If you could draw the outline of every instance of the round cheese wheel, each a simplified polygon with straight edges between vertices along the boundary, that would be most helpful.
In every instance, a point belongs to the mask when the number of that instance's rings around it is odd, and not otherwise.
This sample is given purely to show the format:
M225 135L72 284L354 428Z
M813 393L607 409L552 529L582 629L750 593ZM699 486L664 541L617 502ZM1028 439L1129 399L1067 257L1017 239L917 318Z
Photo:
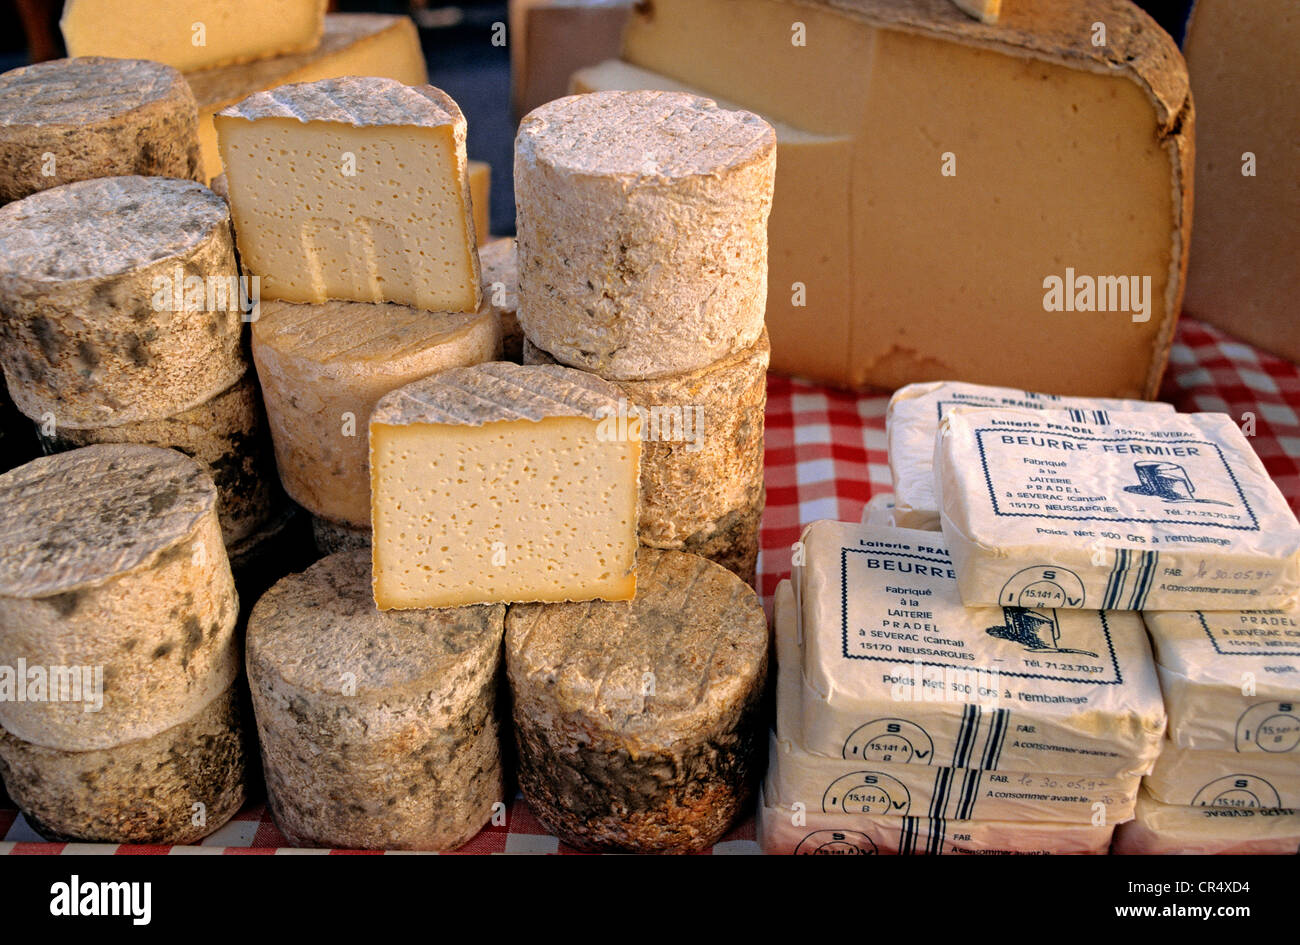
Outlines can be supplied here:
M771 207L776 157L775 131L765 120L749 112L724 109L709 99L678 92L612 91L560 98L533 111L522 121L516 141L515 185L518 222L519 320L528 339L564 363L615 380L660 377L697 369L754 344L762 333L767 293L767 221Z
M580 849L670 853L698 851L717 841L735 821L758 776L765 731L761 705L767 670L768 634L764 610L753 590L720 565L686 553L642 549L638 557L638 589L634 601L512 605L506 619L506 662L513 699L520 785L531 808L548 830Z
M461 846L483 827L502 800L503 787L496 714L496 684L505 605L380 612L372 599L369 553L358 551L327 556L303 572L281 579L254 607L247 630L247 665L271 806L281 831L296 845L350 848L447 850Z

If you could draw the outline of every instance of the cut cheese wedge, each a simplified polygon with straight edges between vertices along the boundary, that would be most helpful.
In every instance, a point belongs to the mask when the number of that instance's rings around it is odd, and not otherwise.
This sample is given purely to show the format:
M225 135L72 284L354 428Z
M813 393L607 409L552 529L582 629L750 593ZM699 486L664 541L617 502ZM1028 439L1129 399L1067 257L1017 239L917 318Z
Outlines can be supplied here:
M624 36L622 59L706 94L818 135L850 139L840 158L810 161L807 172L778 163L777 202L781 189L849 193L822 216L773 214L767 324L772 337L774 370L842 384L887 387L947 377L1076 395L1137 397L1156 394L1179 309L1191 221L1192 108L1186 68L1172 40L1130 0L1037 0L1006 7L995 26L977 21L944 0L656 0L636 6ZM1141 309L1045 311L1044 279L1067 272L1150 280ZM1079 180L1105 181L1079 200ZM1098 20L1106 25L1106 43L1094 45Z
M890 400L886 418L889 461L896 503L894 524L906 528L940 530L939 507L934 485L933 454L940 421L947 411L958 406L1010 408L1036 410L1070 410L1080 417L1104 417L1107 412L1130 410L1173 413L1173 406L1164 402L1099 398L1069 398L1013 389L948 381L908 384L894 393Z
M988 772L972 769L828 758L806 752L801 745L800 688L801 654L797 636L797 609L790 581L782 581L776 590L774 615L777 662L777 725L771 736L768 773L764 785L765 795L774 805L837 814L940 817L949 820L993 820L1092 823L1104 817L1104 823L1117 824L1130 819L1141 778L1135 775L1119 778L1039 772Z
M185 72L309 50L316 46L322 35L327 0L169 0L162 6L155 0L68 0L59 22L70 57L97 56L145 59L165 63Z
M635 595L640 443L636 428L619 430L619 387L590 374L555 366L524 367L502 362L450 369L383 396L370 417L370 448L375 600L381 609L436 607L489 602L629 600Z
M310 51L242 64L202 70L185 75L199 105L199 138L205 179L213 179L223 172L214 123L214 114L254 93L282 85L351 75L387 77L408 85L424 85L427 81L427 71L415 24L409 17L378 14L327 14L320 44Z
M1300 600L1300 523L1232 417L1213 413L1157 415L1127 412L1092 418L1066 412L956 407L942 419L934 456L934 477L940 503L942 529L953 557L963 600L967 605L1160 610L1286 608Z
M951 558L941 533L822 521L809 525L800 540L804 561L798 577L803 654L802 743L808 751L834 758L1001 771L1041 771L1119 777L1146 773L1160 750L1166 719L1149 646L1140 618L1135 613L963 606Z
M434 311L464 312L477 310L482 299L465 150L466 119L449 95L431 86L409 87L390 79L349 77L287 86L256 94L221 112L216 119L240 256L245 267L261 278L262 297L301 302L320 302L330 299L399 303Z
M1169 739L1178 748L1291 758L1300 776L1300 609L1284 611L1145 612L1143 616L1153 643L1159 675L1169 716Z

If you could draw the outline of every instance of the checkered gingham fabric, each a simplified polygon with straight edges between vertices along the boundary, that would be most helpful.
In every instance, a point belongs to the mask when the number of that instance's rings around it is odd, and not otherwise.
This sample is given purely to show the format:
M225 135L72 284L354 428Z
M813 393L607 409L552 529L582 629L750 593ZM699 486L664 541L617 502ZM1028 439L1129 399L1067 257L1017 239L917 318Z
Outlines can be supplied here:
M760 591L769 610L777 582L790 573L791 548L805 523L824 518L857 521L868 498L891 489L885 434L886 395L858 395L775 375L769 379L766 421L766 466L767 506L762 528L759 568ZM1160 396L1179 410L1225 412L1242 424L1254 417L1253 445L1294 510L1300 513L1300 367L1231 338L1208 325L1185 317L1181 322ZM155 847L44 843L7 799L0 794L0 853L23 854L90 853L118 854L191 853L258 854L323 854L355 851L297 850L289 848L264 805L252 805L197 847ZM457 854L511 853L578 853L548 834L519 796L505 811L504 823L488 826ZM752 817L745 819L709 852L716 854L757 854Z

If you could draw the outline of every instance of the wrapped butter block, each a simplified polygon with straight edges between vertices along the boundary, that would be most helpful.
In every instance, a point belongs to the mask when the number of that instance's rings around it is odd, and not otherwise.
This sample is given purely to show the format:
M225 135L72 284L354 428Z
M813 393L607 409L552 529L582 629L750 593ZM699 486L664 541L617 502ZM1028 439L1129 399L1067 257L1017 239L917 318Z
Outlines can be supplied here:
M1169 740L1180 748L1220 752L1265 753L1290 757L1300 773L1300 608L1286 611L1148 612L1143 613L1154 648L1159 677L1169 718Z
M1112 852L1116 854L1295 854L1300 852L1300 811L1289 809L1172 806L1158 803L1144 790L1139 796L1134 820L1117 828Z
M768 804L761 793L756 821L758 841L765 854L828 855L1094 854L1107 854L1116 826L1038 822L968 821L950 822L940 819L870 815L847 816L795 810Z
M942 420L935 448L935 481L940 497L942 529L953 553L962 596L966 604L1128 610L1219 610L1290 607L1300 598L1300 524L1240 430L1228 415L1121 413L1083 420L1070 413L954 408Z
M778 665L776 730L771 734L768 771L764 786L765 796L777 806L855 815L928 816L956 820L973 819L1115 824L1131 819L1140 777L1102 778L1090 775L1031 772L986 772L978 770L833 759L808 753L801 748L799 709L799 652L796 605L790 581L778 584L775 600L775 634Z
M941 420L950 408L960 406L1041 410L1070 410L1082 417L1104 416L1113 411L1145 411L1157 413L1174 413L1174 407L1167 403L1124 399L1065 397L1002 387L944 381L909 384L897 390L890 400L886 416L888 455L896 503L894 524L900 527L939 531L939 506L934 484L933 461L935 442Z
M1300 808L1300 754L1270 755L1259 753L1245 755L1223 752L1182 749L1167 745L1143 784L1153 799L1165 804L1202 807L1267 808Z
M850 759L1010 771L1046 771L1116 777L1145 773L1158 755L1165 726L1165 714L1147 638L1137 613L964 606L959 595L953 562L941 533L820 521L804 530L799 581L803 677L801 698L804 747L813 753Z

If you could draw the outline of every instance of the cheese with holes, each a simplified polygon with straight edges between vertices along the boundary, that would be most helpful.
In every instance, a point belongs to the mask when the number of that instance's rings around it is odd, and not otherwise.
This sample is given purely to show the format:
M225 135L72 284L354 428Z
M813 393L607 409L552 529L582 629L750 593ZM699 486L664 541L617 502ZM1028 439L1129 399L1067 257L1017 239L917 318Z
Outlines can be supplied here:
M0 306L6 315L0 326L0 358L13 402L29 418L48 425L108 426L169 417L206 401L233 385L248 368L241 347L240 285L225 202L198 183L157 177L125 176L84 181L41 192L0 208Z
M839 384L887 388L948 377L1077 395L1138 397L1156 394L1180 306L1191 218L1192 110L1185 64L1170 37L1129 0L1040 0L1008 6L993 25L977 22L944 0L654 0L636 7L624 37L623 60L814 135L850 140L839 157L808 161L807 171L778 175L776 207L786 186L817 195L819 179L839 197L822 218L793 214L779 227L774 209L767 313L775 370ZM1079 275L1137 278L1144 304L1045 312L1046 278ZM1086 201L1078 200L1079 180L1109 181ZM1105 45L1093 45L1097 21L1106 25ZM775 261L788 254L790 264L778 274Z
M1242 432L1228 415L1211 413L1158 415L1130 412L1090 418L1057 411L991 410L957 407L942 419L933 458L943 534L952 553L963 600L969 605L1172 610L1287 607L1300 602L1300 524Z
M259 318L252 324L252 351L264 397L281 482L291 498L314 514L351 527L370 527L368 421L376 403L388 392L439 371L496 359L501 348L498 320L486 308L475 313L435 313L403 305L335 301L311 304L263 301Z
M331 299L401 303L433 311L476 311L482 301L465 147L466 119L449 95L431 86L409 87L388 78L348 77L278 87L252 96L218 113L216 122L242 265L260 278L263 298L316 303Z
M302 573L284 578L257 602L247 626L247 664L271 807L278 826L294 845L333 848L447 850L461 846L484 826L504 797L495 705L505 607L501 604L403 613L381 613L371 597L368 552L356 551L327 556Z
M804 748L834 758L1003 771L1042 771L1120 777L1146 773L1161 748L1166 718L1147 638L1137 613L963 606L951 556L941 533L820 521L806 528L801 540L804 562L798 577L803 654L802 719Z
M1097 398L1070 398L1025 391L948 381L908 384L894 393L890 400L886 416L888 455L896 503L895 522L899 527L935 530L940 529L938 500L935 493L933 459L940 419L953 407L960 406L1041 410L1070 410L1081 418L1102 418L1109 412L1128 410L1173 413L1173 405L1161 402Z
M884 855L1107 854L1115 829L1114 825L1096 826L1083 823L980 821L959 822L910 816L824 814L818 811L797 811L768 802L762 792L756 818L757 839L764 853L771 855Z
M846 210L851 194L850 173L853 138L847 134L817 134L757 110L775 131L777 157L772 206L768 224L768 278L767 323L777 364L783 371L825 359L829 350L847 350L847 321L840 317L852 307L851 278L854 268L849 217ZM739 109L739 105L659 74L616 59L574 73L571 90L576 93L645 89L689 93L716 99L722 108ZM804 308L793 304L800 285L810 300ZM814 318L817 330L807 330Z
M864 506L861 520L863 525L874 526L887 526L891 527L895 526L896 499L893 493L874 494Z
M628 421L639 419L642 438L638 540L646 546L701 555L723 565L751 584L755 581L760 522L764 506L764 413L766 402L766 370L771 356L766 332L755 345L699 370L655 380L616 382L625 395ZM525 339L525 364L554 364L555 360Z
M393 391L380 400L370 418L370 460L375 599L382 609L432 607L499 601L630 600L636 593L639 439L618 425L619 387L592 375L556 366L527 367L496 361L474 367L450 369Z
M762 702L767 672L768 630L761 603L751 588L720 566L691 554L646 549L641 552L638 592L634 601L514 605L506 616L505 660L512 694L520 785L529 806L546 828L571 845L588 850L670 853L701 851L721 838L740 814L759 775L764 724Z
M9 698L0 698L0 726L24 741L64 751L88 751L149 738L191 717L233 682L238 658L234 634L238 605L216 513L217 494L210 475L198 463L174 451L145 446L112 444L93 446L33 461L0 477L0 591L0 667L8 667ZM35 687L45 679L42 697Z
M59 23L70 56L106 56L152 60L190 71L314 49L321 38L327 0L187 0L170 0L161 9L156 0L68 0Z
M205 464L218 490L218 515L225 544L228 548L253 533L270 518L281 495L278 488L271 447L256 379L250 370L241 379L205 403L164 419L139 421L116 426L84 428L37 424L46 453L60 452L98 443L130 443L174 449Z
M1191 807L1160 804L1143 791L1139 796L1135 819L1117 829L1112 853L1123 855L1180 854L1300 854L1300 811L1293 809L1280 810L1232 807Z
M371 548L371 528L367 526L351 526L335 522L316 516L312 516L312 533L315 546L321 554L328 555L343 551L351 551ZM370 488L367 481L367 493Z
M516 141L515 175L520 289L519 320L528 339L563 363L619 381L655 378L698 369L754 344L762 333L767 269L767 229L775 164L775 137L771 127L757 115L721 108L709 100L680 93L603 92L564 98L538 108L522 121Z
M1295 91L1300 82L1295 50L1300 49L1300 11L1291 0L1256 0L1250 4L1225 0L1195 0L1183 45L1198 112L1195 225L1185 307L1187 312L1267 350L1300 362L1300 321L1294 317L1294 299L1300 295L1300 269L1294 262L1300 241L1300 111L1295 106Z
M0 779L29 824L47 840L121 844L191 845L225 825L244 805L256 760L249 755L240 686L231 683L188 716L154 735L104 748L74 752L27 742L0 727Z
M100 177L134 175L197 179L201 176L197 131L197 102L180 72L159 63L127 59L83 58L44 62L0 74L0 204L66 183Z
M569 93L570 77L576 70L618 55L622 36L634 0L509 0L509 20L513 111L516 118L523 117L537 107Z
M1300 772L1300 608L1286 611L1148 612L1143 614L1152 642L1169 718L1169 739L1179 748L1290 757Z
M778 666L776 728L771 734L768 771L763 792L772 805L842 815L926 816L949 820L1045 821L1067 823L1092 823L1098 816L1111 825L1130 819L1141 778L1135 775L1119 778L1037 772L991 772L935 766L829 758L805 752L801 744L800 690L801 652L797 635L797 607L790 581L781 581L775 593L774 622Z
M1152 771L1144 780L1144 787L1154 800L1164 804L1204 807L1258 808L1300 808L1300 757L1295 753L1268 754L1263 752L1241 753L1183 749L1166 744Z
M321 43L312 50L239 65L219 67L189 73L185 76L199 104L199 137L204 173L209 180L223 172L214 123L214 114L256 92L282 85L355 75L387 77L411 86L427 83L427 71L415 23L409 17L366 13L326 14Z
M484 302L496 313L501 325L503 345L503 359L517 363L522 362L524 338L517 316L519 296L518 258L516 241L511 237L493 238L480 247L480 259L483 282Z

